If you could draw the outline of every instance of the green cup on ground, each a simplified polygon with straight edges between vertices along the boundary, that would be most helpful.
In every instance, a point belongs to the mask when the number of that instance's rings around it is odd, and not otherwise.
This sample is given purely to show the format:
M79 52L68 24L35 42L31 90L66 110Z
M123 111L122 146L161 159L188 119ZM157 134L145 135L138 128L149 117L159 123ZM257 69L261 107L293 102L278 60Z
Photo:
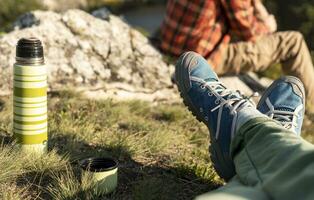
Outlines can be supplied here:
M118 172L118 163L115 159L109 158L89 158L82 160L80 163L80 167L81 167L83 171L83 175L90 177L95 185L95 189L99 193L104 194L108 194L114 191L117 186Z

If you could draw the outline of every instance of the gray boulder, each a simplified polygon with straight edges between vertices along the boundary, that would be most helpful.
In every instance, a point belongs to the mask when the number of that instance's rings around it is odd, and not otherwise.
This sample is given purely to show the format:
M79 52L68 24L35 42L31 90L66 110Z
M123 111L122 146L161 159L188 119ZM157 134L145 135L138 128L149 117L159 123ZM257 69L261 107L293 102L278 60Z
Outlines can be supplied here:
M15 46L18 40L23 37L36 37L42 40L44 47L46 64L49 70L48 75L50 90L58 90L66 88L73 88L91 93L92 90L98 94L102 93L125 97L130 97L143 95L147 98L153 100L156 98L174 98L169 94L172 92L165 92L166 96L162 96L163 91L174 90L170 78L173 68L164 62L160 53L150 45L148 39L139 32L132 28L118 17L110 14L107 20L103 20L95 17L81 10L69 10L63 14L58 14L51 11L34 11L23 16L15 23L14 31L0 37L0 74L2 78L0 81L0 94L8 94L12 85L12 67L15 60Z
M14 31L10 32L0 37L0 77L0 95L7 95L11 94L12 88L12 70L15 59L15 47L18 40L23 37L36 37L42 40L44 47L46 64L48 68L49 91L67 89L74 89L82 92L92 98L108 98L127 99L132 98L151 101L181 101L178 94L175 86L171 83L170 78L174 70L174 66L168 64L163 61L162 56L155 48L151 46L147 38L139 32L131 27L117 16L112 15L106 10L102 9L94 12L95 17L81 10L69 10L62 14L60 14L50 11L35 11L21 16L14 24ZM222 77L222 82L232 89L241 90L244 94L249 95L253 93L252 88L247 86L241 76ZM257 83L261 80L252 74L253 78L246 79ZM263 85L266 86L271 82L267 80Z

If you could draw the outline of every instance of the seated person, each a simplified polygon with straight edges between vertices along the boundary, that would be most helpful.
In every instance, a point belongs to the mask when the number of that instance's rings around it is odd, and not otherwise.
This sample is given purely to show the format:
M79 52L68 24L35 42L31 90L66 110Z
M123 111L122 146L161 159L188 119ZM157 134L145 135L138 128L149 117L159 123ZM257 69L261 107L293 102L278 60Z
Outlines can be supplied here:
M166 14L161 29L161 37L160 48L167 54L178 56L187 51L194 51L206 58L218 75L251 71L262 71L276 63L281 63L283 72L289 75L298 77L304 84L307 97L307 112L314 113L314 82L312 79L314 75L313 65L309 51L302 35L298 32L292 31L276 32L276 22L273 15L268 14L265 8L259 0L169 0L167 6Z

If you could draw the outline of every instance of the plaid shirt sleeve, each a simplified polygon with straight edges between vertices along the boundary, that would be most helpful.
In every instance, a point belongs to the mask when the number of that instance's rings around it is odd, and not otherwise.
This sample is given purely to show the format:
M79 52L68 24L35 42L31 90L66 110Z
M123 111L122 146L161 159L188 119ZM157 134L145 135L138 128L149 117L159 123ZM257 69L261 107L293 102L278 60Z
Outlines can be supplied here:
M270 33L271 32L265 23L265 20L260 18L256 16L256 11L254 5L253 0L222 0L222 4L227 14L227 16L229 20L232 31L233 32L240 37L245 40L253 40L253 41L259 36Z

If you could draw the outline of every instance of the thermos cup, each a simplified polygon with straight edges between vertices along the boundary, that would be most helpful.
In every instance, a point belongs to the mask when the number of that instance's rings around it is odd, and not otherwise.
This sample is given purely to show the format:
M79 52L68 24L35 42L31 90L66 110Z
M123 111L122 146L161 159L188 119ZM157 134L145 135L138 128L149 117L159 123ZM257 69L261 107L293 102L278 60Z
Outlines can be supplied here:
M83 171L83 177L85 176L89 178L94 184L94 190L98 192L96 193L103 194L107 194L112 192L116 189L118 181L118 163L115 159L109 158L88 158L86 159L85 159L80 162L80 166Z
M35 38L23 38L18 41L16 49L16 62L14 65L14 77L13 84L14 88L13 95L13 133L18 145L21 149L21 150L26 152L44 154L47 150L47 144L48 138L47 133L48 129L47 124L47 70L44 62L43 47L41 41Z

